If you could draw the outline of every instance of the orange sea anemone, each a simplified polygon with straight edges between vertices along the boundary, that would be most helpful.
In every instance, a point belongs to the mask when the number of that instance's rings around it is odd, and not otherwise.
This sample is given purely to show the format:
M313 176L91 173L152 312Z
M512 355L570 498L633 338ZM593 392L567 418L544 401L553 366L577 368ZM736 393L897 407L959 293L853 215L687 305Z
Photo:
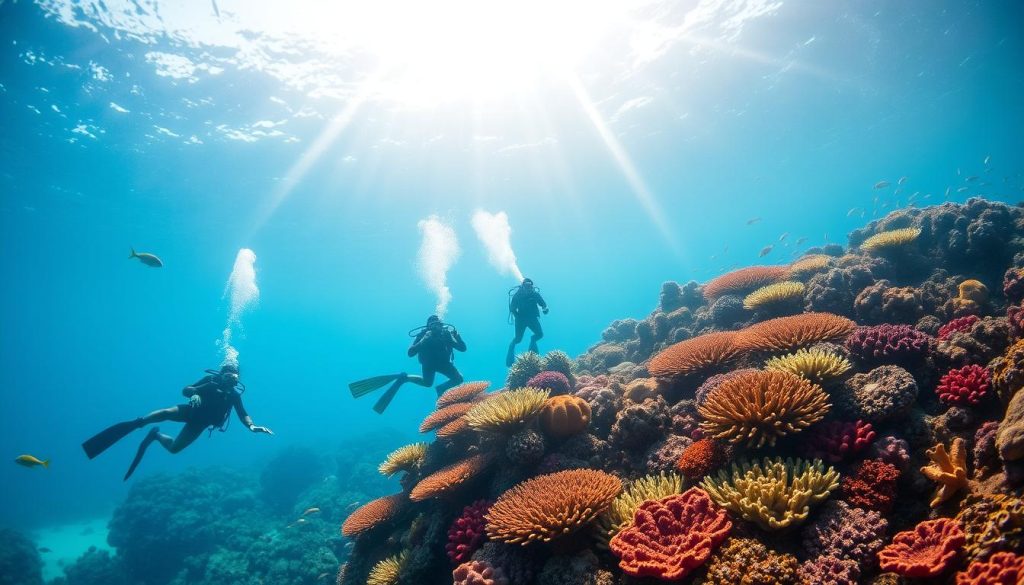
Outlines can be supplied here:
M651 376L662 377L681 376L714 369L727 364L739 355L741 350L735 343L736 332L717 332L703 335L674 344L654 356L648 363L648 371Z
M789 352L821 342L842 340L854 330L856 325L851 319L828 313L805 313L772 319L755 324L739 332L736 337L735 343L741 351Z
M476 476L486 469L493 457L488 454L478 454L443 468L422 479L412 490L409 497L412 501L416 502L436 497L450 492Z
M400 510L401 505L405 500L404 494L394 494L394 495L378 498L363 505L350 514L341 527L342 534L347 537L359 535L379 525L395 518Z
M485 381L478 381L465 383L458 386L447 391L438 398L436 404L438 409L458 403L471 401L489 388L490 383Z
M705 298L710 301L726 294L736 294L749 292L762 286L785 280L788 276L790 271L789 267L783 266L751 266L730 272L715 278L705 285L703 293Z

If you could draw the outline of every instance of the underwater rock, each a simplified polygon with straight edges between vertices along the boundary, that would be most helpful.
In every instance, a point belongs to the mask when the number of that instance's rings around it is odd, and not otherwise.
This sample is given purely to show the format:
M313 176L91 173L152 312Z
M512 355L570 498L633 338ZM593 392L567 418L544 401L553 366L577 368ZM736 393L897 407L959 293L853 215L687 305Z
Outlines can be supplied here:
M588 550L572 556L554 556L546 562L537 580L537 585L614 585L617 581L612 573L601 568L599 560L594 553Z
M546 444L543 436L535 430L527 428L511 436L506 443L505 454L508 460L513 464L522 466L536 464L543 458L546 448Z
M889 281L883 279L876 282L862 290L856 297L854 301L854 308L857 319L861 322L874 324L887 323L915 323L924 313L921 291L911 287L896 287L891 285Z
M865 374L857 374L853 376L837 390L833 396L836 406L853 418L879 423L899 418L905 415L913 405L917 397L918 388L913 376L906 370L897 366L887 365L878 367Z
M643 450L657 441L665 437L671 425L671 419L668 406L664 399L659 396L646 400L640 404L626 404L618 413L609 437L609 442L614 448L630 451Z
M42 585L42 561L35 544L21 533L11 529L2 528L0 532L0 584L9 585Z
M1008 405L1003 419L999 424L999 429L996 436L996 447L1002 460L1007 462L1014 461L1024 458L1024 392L1018 391Z

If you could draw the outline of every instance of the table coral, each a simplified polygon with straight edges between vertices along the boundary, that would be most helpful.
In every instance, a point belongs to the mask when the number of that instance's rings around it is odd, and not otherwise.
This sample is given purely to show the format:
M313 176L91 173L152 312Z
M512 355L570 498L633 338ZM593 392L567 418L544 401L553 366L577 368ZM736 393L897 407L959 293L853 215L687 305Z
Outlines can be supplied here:
M710 281L704 286L703 295L708 301L716 299L726 294L735 294L747 292L765 285L785 280L789 274L789 268L784 266L751 266L724 274Z
M890 571L905 577L920 578L936 577L943 574L954 565L965 542L965 534L955 521L947 518L920 522L913 530L901 532L894 537L893 541L878 553L879 564L882 570Z
M408 498L415 502L437 497L449 493L480 474L487 468L494 458L489 454L478 454L449 465L421 479L411 491Z
M854 322L844 317L827 313L802 313L802 314L772 319L755 324L741 331L737 336L736 345L747 351L780 352L789 352L818 343L842 340L854 330L856 326Z
M949 499L959 491L965 488L968 482L967 476L966 453L965 441L958 437L953 440L948 453L944 444L940 443L925 453L932 463L921 468L922 474L939 484L930 505L936 507Z
M402 504L407 500L403 493L394 495L378 498L367 503L354 511L347 517L342 526L341 531L344 536L352 537L368 531L395 518L401 510Z
M991 383L991 376L986 368L976 365L967 365L957 369L950 370L940 380L935 392L944 404L968 405L978 405L987 394Z
M760 287L746 296L743 301L743 307L748 310L759 311L772 309L784 305L802 304L805 287L803 283L792 281L784 281Z
M734 343L736 334L732 332L719 332L704 335L677 343L667 348L653 357L648 364L647 369L652 376L665 377L688 375L723 367L740 355L740 350Z
M488 389L491 383L484 381L464 383L447 391L437 399L436 405L438 409L457 403L471 401Z

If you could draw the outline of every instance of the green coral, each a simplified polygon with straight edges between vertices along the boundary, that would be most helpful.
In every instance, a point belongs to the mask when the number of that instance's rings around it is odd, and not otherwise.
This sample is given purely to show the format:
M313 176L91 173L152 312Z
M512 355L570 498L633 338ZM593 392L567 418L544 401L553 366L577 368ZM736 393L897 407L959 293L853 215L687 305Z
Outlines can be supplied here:
M530 379L544 369L544 362L540 356L536 353L528 351L518 356L509 370L506 381L506 387L509 389L515 389L525 387Z

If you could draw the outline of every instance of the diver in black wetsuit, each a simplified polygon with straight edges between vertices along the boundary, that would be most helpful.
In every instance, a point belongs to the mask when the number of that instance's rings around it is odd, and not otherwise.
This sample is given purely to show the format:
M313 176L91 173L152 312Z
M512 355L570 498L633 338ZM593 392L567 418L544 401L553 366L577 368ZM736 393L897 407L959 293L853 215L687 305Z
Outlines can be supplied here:
M515 335L509 346L506 359L506 365L511 368L515 359L515 346L521 342L526 329L530 329L532 333L528 350L539 354L537 341L543 338L543 330L540 324L538 306L546 316L550 310L531 279L526 278L519 287L515 288L509 302L509 313L514 321Z
M135 457L124 478L126 480L133 474L149 445L156 440L169 452L175 454L192 444L204 430L218 428L225 430L232 408L236 413L239 419L251 432L274 435L269 428L255 425L243 406L241 395L245 387L240 383L238 367L227 363L219 371L207 370L207 375L195 383L182 389L182 393L189 401L184 404L154 411L143 417L115 424L81 444L88 457L92 459L134 430L152 423L168 421L185 423L176 438L160 433L158 427L153 427L143 439Z

